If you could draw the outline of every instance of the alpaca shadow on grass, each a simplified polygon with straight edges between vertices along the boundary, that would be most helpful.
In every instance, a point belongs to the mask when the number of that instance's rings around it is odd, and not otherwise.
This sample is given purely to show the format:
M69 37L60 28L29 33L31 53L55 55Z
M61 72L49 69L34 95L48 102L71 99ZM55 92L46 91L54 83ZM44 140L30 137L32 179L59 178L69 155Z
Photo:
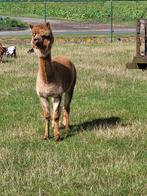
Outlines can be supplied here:
M69 137L73 136L81 132L88 131L93 131L91 130L96 129L102 128L104 129L108 127L114 127L118 125L119 123L120 125L121 119L118 117L110 117L108 118L104 118L96 119L89 121L84 122L80 124L75 125L71 125L70 130L67 135L66 138Z

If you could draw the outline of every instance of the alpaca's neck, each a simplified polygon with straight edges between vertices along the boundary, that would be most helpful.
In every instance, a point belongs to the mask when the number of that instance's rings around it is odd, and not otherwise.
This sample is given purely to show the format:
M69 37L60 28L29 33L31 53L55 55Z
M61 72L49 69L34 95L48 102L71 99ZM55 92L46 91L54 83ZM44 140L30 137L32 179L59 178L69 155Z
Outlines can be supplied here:
M53 69L51 61L51 54L49 54L46 58L40 57L39 62L39 68L38 73L42 80L46 83L48 83L52 77L53 75Z

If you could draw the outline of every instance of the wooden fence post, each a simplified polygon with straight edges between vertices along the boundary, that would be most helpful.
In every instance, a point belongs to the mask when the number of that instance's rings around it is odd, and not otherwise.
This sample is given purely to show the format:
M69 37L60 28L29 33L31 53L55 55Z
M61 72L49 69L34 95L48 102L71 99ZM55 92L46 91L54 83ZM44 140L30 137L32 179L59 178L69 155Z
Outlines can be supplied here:
M145 34L144 41L145 39L145 50L144 53L146 57L147 55L147 20L144 20L144 24Z
M140 50L141 42L140 35L140 31L141 23L139 19L137 20L136 29L136 56L140 56Z

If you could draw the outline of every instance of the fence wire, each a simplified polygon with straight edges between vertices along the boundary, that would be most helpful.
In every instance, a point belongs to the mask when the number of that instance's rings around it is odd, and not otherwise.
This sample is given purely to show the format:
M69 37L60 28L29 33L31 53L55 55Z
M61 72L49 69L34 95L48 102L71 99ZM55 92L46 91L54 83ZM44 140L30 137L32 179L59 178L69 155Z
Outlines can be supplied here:
M73 0L75 1L67 0L25 0L27 1L21 0L0 0L0 16L21 17L39 18L43 21L54 19L59 20L65 20L79 23L78 29L82 28L82 32L84 32L84 28L87 34L91 34L90 28L93 28L94 34L107 34L111 37L113 33L116 36L120 37L120 34L126 33L134 33L134 30L137 18L147 18L147 1L122 1L116 0L118 1L111 0L107 1L103 0ZM74 31L76 24L72 22L73 26L70 28ZM95 28L93 27L95 24ZM79 32L79 30L76 31Z

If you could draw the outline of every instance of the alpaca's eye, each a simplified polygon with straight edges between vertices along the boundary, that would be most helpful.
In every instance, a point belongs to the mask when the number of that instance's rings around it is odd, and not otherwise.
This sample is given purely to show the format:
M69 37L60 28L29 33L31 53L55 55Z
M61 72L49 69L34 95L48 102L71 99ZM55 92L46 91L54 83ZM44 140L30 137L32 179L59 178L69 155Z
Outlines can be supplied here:
M52 37L49 35L43 35L42 38L45 39L50 39Z

